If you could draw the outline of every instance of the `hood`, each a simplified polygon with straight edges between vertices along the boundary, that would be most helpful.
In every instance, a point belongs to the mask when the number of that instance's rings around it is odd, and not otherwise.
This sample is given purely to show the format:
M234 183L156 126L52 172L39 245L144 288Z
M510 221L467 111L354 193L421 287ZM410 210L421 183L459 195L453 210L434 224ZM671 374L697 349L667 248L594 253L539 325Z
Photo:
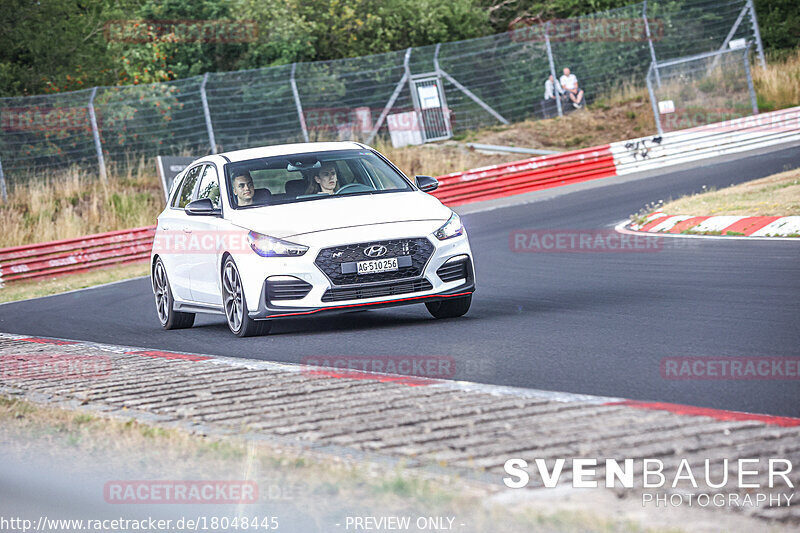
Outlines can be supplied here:
M444 222L451 216L451 210L443 205L439 200L429 194L417 191L352 196L344 196L250 209L232 210L229 219L235 225L267 235L279 238L285 238L322 231L403 221L439 221Z

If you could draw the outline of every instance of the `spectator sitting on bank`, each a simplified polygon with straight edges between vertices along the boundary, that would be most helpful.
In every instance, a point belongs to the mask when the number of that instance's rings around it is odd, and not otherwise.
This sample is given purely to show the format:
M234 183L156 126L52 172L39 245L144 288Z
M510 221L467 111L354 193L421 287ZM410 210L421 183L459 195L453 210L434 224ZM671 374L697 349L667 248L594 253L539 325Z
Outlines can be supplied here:
M563 74L560 79L560 84L576 109L581 107L583 103L584 91L579 88L577 79L575 75L571 73L569 68L563 68Z
M545 83L544 100L554 100L556 97L556 93L557 91L559 96L563 95L565 91L562 88L559 82L554 81L554 77L551 73Z
M545 82L544 100L541 102L542 118L548 119L557 116L558 104L556 98L565 99L565 92L561 87L558 81L554 80L554 76L551 74Z

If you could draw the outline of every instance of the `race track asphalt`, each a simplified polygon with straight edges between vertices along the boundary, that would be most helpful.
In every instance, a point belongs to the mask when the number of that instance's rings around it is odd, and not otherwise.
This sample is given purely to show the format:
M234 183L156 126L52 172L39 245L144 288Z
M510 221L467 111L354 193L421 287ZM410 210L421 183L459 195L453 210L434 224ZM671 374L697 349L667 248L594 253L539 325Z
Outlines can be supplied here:
M800 166L800 147L725 162L717 162L634 181L595 187L537 202L464 215L476 262L478 287L470 312L461 319L435 321L421 305L337 315L278 321L267 337L242 339L231 336L222 316L202 316L190 330L162 331L158 325L148 279L137 279L94 289L0 306L0 331L172 350L297 363L357 354L386 362L386 357L432 356L453 357L456 379L528 388L668 402L787 416L800 416L800 379L743 380L665 379L661 373L662 359L678 357L800 357L800 242L702 239L659 239L660 249L643 252L567 253L514 253L509 247L509 234L518 229L534 229L546 232L607 229L650 202L753 179Z

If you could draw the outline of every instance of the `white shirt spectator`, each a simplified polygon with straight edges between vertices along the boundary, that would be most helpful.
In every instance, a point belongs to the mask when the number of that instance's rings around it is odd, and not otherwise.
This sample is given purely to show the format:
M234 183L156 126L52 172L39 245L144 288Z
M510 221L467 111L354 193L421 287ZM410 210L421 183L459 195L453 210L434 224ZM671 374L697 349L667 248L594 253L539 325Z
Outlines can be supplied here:
M555 82L555 83L548 78L545 83L545 87L544 98L545 100L550 99L555 99L555 91L557 90L559 94L563 94L563 90L559 82Z
M576 87L577 89L578 81L574 74L570 74L569 76L563 75L560 78L560 85L567 90L574 90Z

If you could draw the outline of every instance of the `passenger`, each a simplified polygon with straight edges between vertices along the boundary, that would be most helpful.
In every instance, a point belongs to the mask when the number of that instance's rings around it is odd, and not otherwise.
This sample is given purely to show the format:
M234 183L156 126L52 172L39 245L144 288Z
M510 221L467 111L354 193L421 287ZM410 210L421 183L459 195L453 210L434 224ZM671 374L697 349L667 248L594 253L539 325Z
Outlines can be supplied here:
M326 194L335 194L339 187L336 167L333 162L324 162L318 172L314 174L306 191L305 194L325 193Z
M247 206L252 205L255 192L252 176L250 175L249 171L241 171L233 180L233 193L236 198L238 206Z

